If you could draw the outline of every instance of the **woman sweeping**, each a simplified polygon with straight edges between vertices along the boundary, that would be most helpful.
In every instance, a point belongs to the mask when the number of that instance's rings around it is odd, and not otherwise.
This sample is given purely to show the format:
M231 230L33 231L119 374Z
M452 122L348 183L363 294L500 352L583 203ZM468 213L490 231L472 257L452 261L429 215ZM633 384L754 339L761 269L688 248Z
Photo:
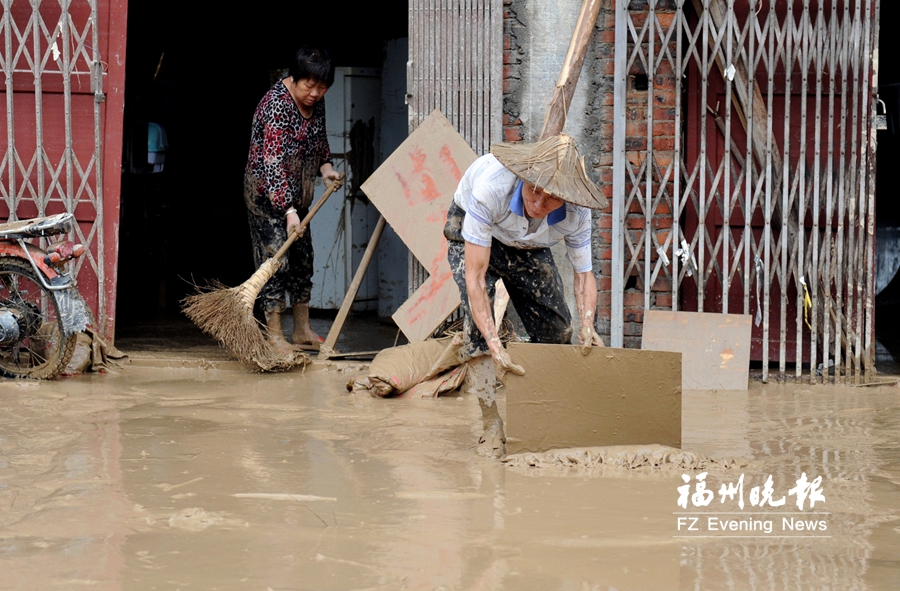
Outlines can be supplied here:
M298 52L287 77L275 84L260 101L253 118L251 142L244 180L244 197L247 208L255 263L257 267L274 254L292 232L297 230L313 199L316 176L321 175L327 186L340 177L333 169L326 134L324 96L334 79L334 67L327 50L304 45ZM313 268L313 247L309 229L292 245L281 268L264 286L258 298L265 316L268 342L278 351L286 354L303 346L317 347L323 340L309 327L309 306ZM280 318L286 307L285 292L290 294L294 325L290 343L285 339Z

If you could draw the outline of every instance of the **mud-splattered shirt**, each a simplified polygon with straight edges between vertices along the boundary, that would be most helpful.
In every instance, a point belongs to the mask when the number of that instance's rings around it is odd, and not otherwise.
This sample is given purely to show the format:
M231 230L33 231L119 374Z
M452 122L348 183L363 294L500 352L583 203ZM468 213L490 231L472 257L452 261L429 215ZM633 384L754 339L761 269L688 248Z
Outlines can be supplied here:
M308 207L313 198L316 177L322 165L331 161L325 126L325 106L323 100L314 104L311 118L304 118L284 83L280 81L270 89L257 106L252 123L251 142L245 174L245 190L253 193L250 197L267 197L272 206L280 213L292 206Z
M552 212L537 224L530 224L524 212L519 178L490 153L477 159L465 172L454 195L454 202L466 212L461 235L468 242L481 246L490 247L492 238L514 248L531 249L549 247L565 239L568 257L575 271L580 273L592 271L591 244L591 216L590 209L568 203Z

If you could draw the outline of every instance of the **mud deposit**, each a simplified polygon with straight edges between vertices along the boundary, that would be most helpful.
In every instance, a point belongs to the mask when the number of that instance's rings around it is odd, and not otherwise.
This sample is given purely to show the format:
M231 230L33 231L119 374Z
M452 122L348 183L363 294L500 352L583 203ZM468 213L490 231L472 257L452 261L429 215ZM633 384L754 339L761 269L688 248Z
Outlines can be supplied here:
M431 400L379 400L347 393L343 386L352 372L325 371L257 376L234 371L132 368L119 375L85 376L53 383L0 382L0 589L336 590L341 589L487 590L820 589L900 589L900 406L898 389L755 385L747 392L687 392L684 398L683 449L707 458L741 458L744 462L707 462L706 486L715 495L709 505L693 506L699 470L609 467L602 469L510 467L474 454L480 411L468 395ZM796 495L787 495L804 472L810 481L819 476L824 500L798 511ZM787 497L782 506L751 506L752 487L762 487L771 474L774 501ZM719 486L738 483L743 473L744 509L734 500L719 501ZM691 480L686 509L678 505L683 473ZM784 530L787 518L810 523L816 529ZM754 530L728 530L730 522L760 523Z

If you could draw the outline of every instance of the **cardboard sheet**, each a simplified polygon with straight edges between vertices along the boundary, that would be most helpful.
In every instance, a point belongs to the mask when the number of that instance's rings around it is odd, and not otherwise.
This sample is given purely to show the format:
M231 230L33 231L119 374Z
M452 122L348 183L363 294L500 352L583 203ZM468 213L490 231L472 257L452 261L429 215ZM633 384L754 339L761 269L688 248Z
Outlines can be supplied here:
M508 374L505 380L507 407L506 429L508 453L541 452L553 449L595 446L657 444L681 448L681 353L604 348L595 348L587 355L583 355L580 346L510 343L508 350L513 362L524 365L526 372L524 376Z
M751 334L751 315L745 315L647 310L644 315L642 350L677 351L682 353L682 388L686 390L744 390L748 389Z
M447 212L461 176L477 156L465 140L439 111L435 110L362 185L362 189L415 256L429 273L429 278L400 308L392 317L411 342L418 342L428 337L459 305L459 295L447 259L447 245L443 232Z

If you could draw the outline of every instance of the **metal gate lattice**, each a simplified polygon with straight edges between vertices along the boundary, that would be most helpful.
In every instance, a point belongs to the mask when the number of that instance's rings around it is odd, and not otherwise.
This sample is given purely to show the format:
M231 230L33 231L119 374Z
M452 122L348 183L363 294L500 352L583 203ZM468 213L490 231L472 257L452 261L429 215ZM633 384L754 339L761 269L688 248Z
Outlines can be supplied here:
M829 381L828 363L835 362L834 380L871 373L873 360L874 234L874 131L871 124L877 75L878 0L620 0L616 3L615 144L614 160L612 342L621 347L627 279L634 276L646 309L653 307L754 315L756 348L767 380L769 362L777 361L782 375L792 361L799 380L805 361L815 382L818 364L824 362L823 380Z
M439 109L479 155L487 153L492 142L501 140L502 129L502 64L503 2L498 0L409 0L409 61L407 77L407 102L409 106L409 130L413 131L434 109ZM410 296L427 278L427 271L411 256L409 262L409 292Z

